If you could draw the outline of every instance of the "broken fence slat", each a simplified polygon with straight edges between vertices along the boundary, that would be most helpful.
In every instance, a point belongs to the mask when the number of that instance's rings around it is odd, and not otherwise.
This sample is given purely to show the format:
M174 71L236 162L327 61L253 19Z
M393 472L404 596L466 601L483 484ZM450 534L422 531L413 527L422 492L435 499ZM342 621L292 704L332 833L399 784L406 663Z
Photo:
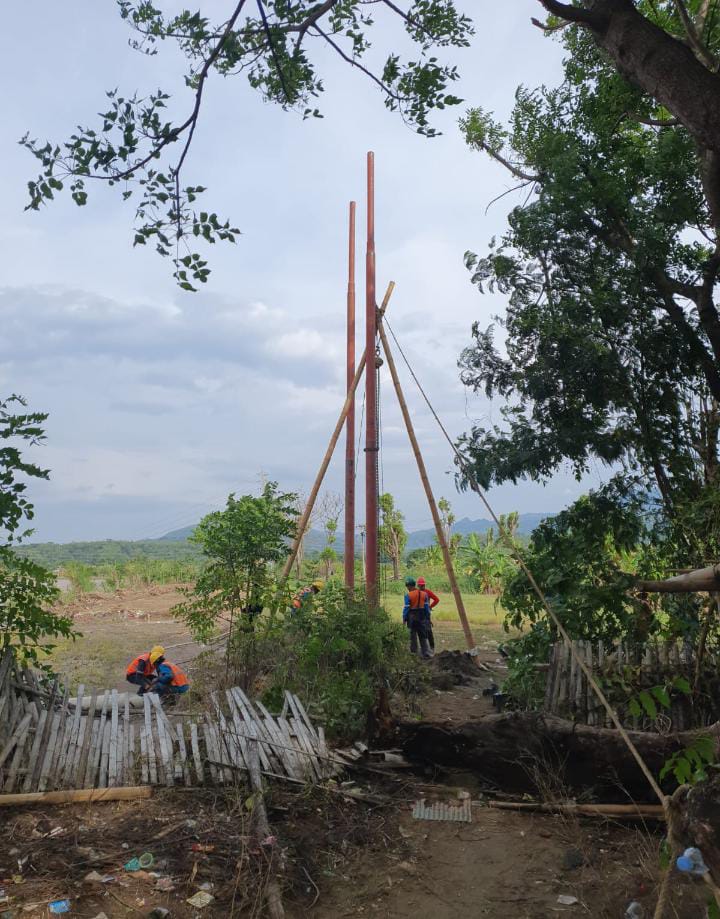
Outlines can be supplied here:
M79 756L75 779L75 787L80 788L85 787L85 778L87 770L88 759L90 754L93 736L93 730L95 723L95 713L97 702L97 695L94 691L91 696L86 719L86 723L82 745L79 752Z
M198 730L198 726L196 722L190 722L190 743L197 781L201 784L204 784L204 771L200 752Z

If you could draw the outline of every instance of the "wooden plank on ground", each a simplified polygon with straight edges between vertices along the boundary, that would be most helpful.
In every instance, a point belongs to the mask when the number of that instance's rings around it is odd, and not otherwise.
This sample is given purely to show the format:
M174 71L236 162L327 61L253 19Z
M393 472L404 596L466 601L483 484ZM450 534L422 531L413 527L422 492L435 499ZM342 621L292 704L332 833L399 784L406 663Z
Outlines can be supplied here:
M7 806L17 806L37 803L42 804L61 804L81 802L96 803L107 801L127 800L152 797L152 788L148 786L138 786L112 789L80 789L45 792L0 795L0 807ZM106 727L109 733L110 727L109 720Z

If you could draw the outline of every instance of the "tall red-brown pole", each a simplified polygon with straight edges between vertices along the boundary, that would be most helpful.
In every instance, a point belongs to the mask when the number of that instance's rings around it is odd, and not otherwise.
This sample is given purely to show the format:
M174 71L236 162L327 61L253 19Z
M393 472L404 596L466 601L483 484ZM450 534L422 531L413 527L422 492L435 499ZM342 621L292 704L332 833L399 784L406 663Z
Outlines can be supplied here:
M345 494L344 517L344 577L346 589L350 592L354 591L355 505L355 400L353 395L346 422ZM349 207L349 231L347 309L347 392L350 392L355 374L355 225L356 203L351 201Z
M371 610L378 604L378 445L377 392L375 359L376 337L375 245L374 233L374 152L367 153L367 238L366 261L366 444L365 448L366 470L365 482L366 498L365 524L366 528L366 591Z

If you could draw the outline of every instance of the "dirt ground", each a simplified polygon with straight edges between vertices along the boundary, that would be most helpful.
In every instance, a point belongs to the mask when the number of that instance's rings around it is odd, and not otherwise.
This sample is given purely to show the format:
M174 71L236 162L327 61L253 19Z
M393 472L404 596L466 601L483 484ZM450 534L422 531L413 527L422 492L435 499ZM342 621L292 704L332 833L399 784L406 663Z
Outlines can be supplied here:
M0 904L0 919L47 917L51 899L70 898L72 915L84 919L148 916L159 906L173 918L262 916L262 888L271 854L279 867L289 919L340 919L356 915L400 919L449 919L456 916L531 919L560 915L621 919L630 902L637 899L649 917L654 909L662 833L657 827L497 810L489 806L492 800L471 774L400 769L387 776L353 770L333 792L270 786L269 817L275 838L259 849L250 837L248 790L157 792L151 800L89 806L31 808L0 811L0 885L10 900ZM177 623L169 621L169 608L181 597L175 587L85 596L72 611L85 637L78 648L57 651L68 667L102 675L130 659L137 649L158 641L177 646L175 660L192 660L199 650ZM481 658L493 672L477 671L467 657L443 655L431 664L433 686L422 702L422 717L450 724L484 716L492 709L492 699L482 691L503 678L503 662L497 651L497 636L480 636ZM415 799L457 803L459 789L472 796L472 823L428 822L411 817ZM703 885L674 872L670 915L682 919L704 918L706 897ZM462 632L444 626L436 635L437 652L462 647ZM156 863L146 872L129 873L123 867L129 857L152 851ZM342 790L382 795L385 805L346 798ZM214 899L201 909L186 901L199 892ZM100 680L95 688L111 685L126 688L121 676L112 683ZM108 644L113 645L114 664L108 663Z

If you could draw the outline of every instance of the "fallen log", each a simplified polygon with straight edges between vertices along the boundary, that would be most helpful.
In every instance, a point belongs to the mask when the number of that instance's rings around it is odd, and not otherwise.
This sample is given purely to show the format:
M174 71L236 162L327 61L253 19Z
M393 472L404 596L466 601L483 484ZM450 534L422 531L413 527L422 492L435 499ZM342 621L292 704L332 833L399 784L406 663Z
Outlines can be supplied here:
M571 797L580 792L589 793L602 800L623 803L630 801L658 803L647 780L617 731L578 724L552 716L531 712L511 712L491 715L480 720L457 725L428 722L398 724L396 741L407 758L417 763L472 771L483 782L508 792L537 794L552 787ZM657 776L668 758L701 734L718 734L719 724L703 730L668 736L645 732L629 732L633 742L653 774ZM668 777L666 787L670 791L675 783Z
M662 805L638 804L588 804L566 803L538 803L502 801L489 801L489 807L497 809L556 814L567 814L580 816L627 819L654 819L665 820L665 814Z
M123 787L92 789L80 789L0 795L0 807L7 806L18 806L32 804L97 803L110 801L127 800L151 797L154 789L150 786L129 786Z

